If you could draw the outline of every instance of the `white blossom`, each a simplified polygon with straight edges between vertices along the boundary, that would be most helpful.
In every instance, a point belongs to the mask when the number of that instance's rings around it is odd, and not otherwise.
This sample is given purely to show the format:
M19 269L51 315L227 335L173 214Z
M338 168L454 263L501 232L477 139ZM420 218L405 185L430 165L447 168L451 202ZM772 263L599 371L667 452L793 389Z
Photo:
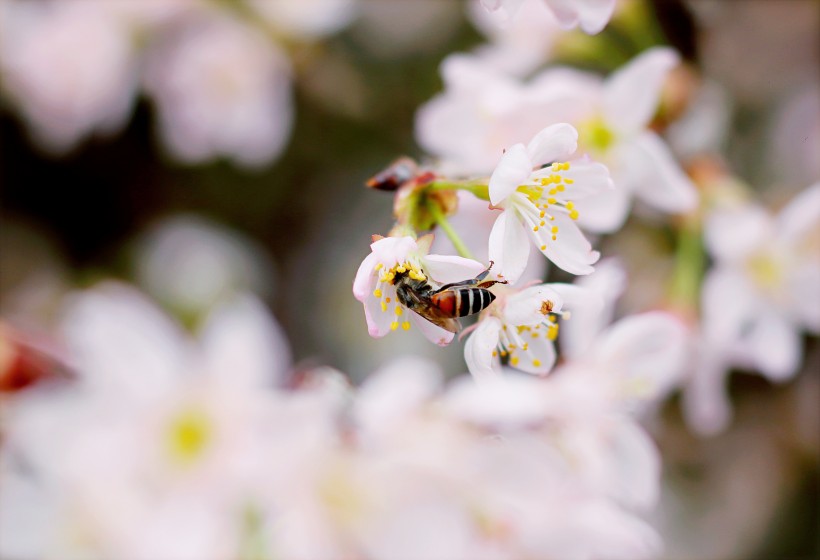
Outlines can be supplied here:
M497 219L490 236L490 260L496 263L504 277L511 282L516 282L525 269L529 255L528 237L547 258L561 268L574 274L588 274L599 257L575 223L580 216L575 202L613 188L606 167L585 158L562 162L575 151L577 144L577 131L569 124L557 124L546 128L537 134L526 147L522 144L515 144L507 150L490 178L489 191L491 204L504 210Z
M290 63L283 53L261 32L228 16L213 13L190 19L165 40L160 42L147 55L144 85L158 112L161 139L172 156L188 163L197 163L218 157L226 157L246 166L259 166L268 163L280 155L289 137L293 118L291 91Z

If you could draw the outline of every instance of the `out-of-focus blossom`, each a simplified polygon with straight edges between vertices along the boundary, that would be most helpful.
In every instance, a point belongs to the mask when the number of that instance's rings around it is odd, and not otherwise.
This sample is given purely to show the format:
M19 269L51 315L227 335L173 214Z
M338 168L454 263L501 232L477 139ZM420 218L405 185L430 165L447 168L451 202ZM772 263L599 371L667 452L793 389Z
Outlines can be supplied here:
M349 24L355 15L357 6L357 0L303 0L295 3L289 0L249 0L250 7L254 10L282 34L300 39L315 39L335 32Z
M658 535L630 509L642 505L658 481L651 440L607 401L595 401L594 418L583 404L588 391L566 390L553 381L507 377L479 386L465 380L443 391L439 370L423 360L404 358L387 365L354 393L332 383L287 391L279 387L287 368L287 349L265 309L250 296L234 299L212 313L197 339L187 336L138 293L120 284L107 284L78 295L69 303L62 328L77 380L19 397L9 408L0 457L0 549L5 557L88 556L183 559L269 555L288 559L363 556L378 559L401 557L482 558L515 557L650 558L659 550ZM489 392L497 405L485 408Z
M582 364L591 370L609 371L609 375L601 380L626 409L637 412L658 403L679 383L686 367L690 333L682 321L668 312L654 311L630 315L613 322L615 303L626 288L626 274L619 262L612 260L605 260L598 264L594 273L578 279L575 285L588 295L580 301L572 302L572 319L564 322L559 341L563 356L573 364Z
M470 371L478 380L490 379L500 374L502 357L513 368L537 375L544 375L552 369L556 359L554 344L558 331L557 318L561 315L563 299L553 284L542 284L518 290L501 286L494 288L497 298L482 314L478 323L464 346L465 360Z
M442 166L472 173L488 172L489 163L497 161L505 148L517 142L525 141L536 132L531 129L558 122L571 122L579 131L579 149L605 164L610 169L615 188L579 202L581 227L598 232L610 232L619 228L626 218L632 194L659 210L676 213L690 211L697 202L697 192L659 136L646 128L657 108L665 75L679 61L675 52L666 48L654 48L645 52L604 81L592 74L564 68L549 69L524 85L484 65L477 59L463 56L445 61L441 68L447 90L418 110L415 135L424 148L442 159Z
M472 1L467 4L468 15L475 26L489 39L489 43L480 45L473 53L488 66L519 76L524 75L532 71L549 58L554 44L562 31L558 22L549 10L545 10L540 0L524 0L515 17L503 25L499 25L496 15L483 8L479 2Z
M665 212L680 213L693 209L697 202L697 193L693 185L680 168L662 139L647 128L657 108L663 83L667 74L679 61L677 54L669 48L653 48L643 53L604 81L590 82L590 75L579 75L575 79L578 88L585 81L591 86L586 93L577 93L578 104L574 108L573 121L580 133L579 146L610 168L616 188L600 196L588 198L578 205L583 215L580 221L582 226L593 231L608 232L616 230L623 224L628 212L630 199L633 195L648 204ZM547 71L534 79L532 87L538 90L560 88L570 77L566 69Z
M196 342L185 336L149 302L126 286L110 284L79 295L70 303L61 329L76 379L70 386L33 391L12 402L3 452L13 459L24 459L29 468L23 471L6 462L15 486L34 484L43 495L38 503L47 513L19 531L2 530L4 550L19 551L29 545L22 557L85 555L144 558L200 558L229 555L241 537L241 513L254 499L249 487L262 475L261 439L271 418L265 387L281 382L289 362L287 345L261 304L249 296L237 298L214 311ZM39 538L29 539L33 531Z
M724 428L731 415L724 395L724 379L730 365L756 371L778 383L791 378L799 368L802 352L801 330L820 333L820 249L820 183L812 186L795 198L774 217L761 207L752 204L718 210L709 216L706 226L706 244L716 263L705 278L702 296L702 334L708 346L718 352L715 362L718 366L695 371L687 395L686 408L690 421L700 432L713 433Z
M9 1L0 6L0 67L3 89L21 110L36 140L47 150L57 153L65 152L94 133L109 134L119 129L129 116L136 88L136 62L130 31L125 21L96 2L27 2Z
M375 240L371 245L371 252L360 265L353 284L354 297L363 303L370 336L378 338L400 327L409 331L411 319L429 340L441 346L449 343L455 335L412 312L409 319L401 319L407 310L399 301L395 282L397 276L406 275L413 280L423 281L430 280L443 284L463 281L477 276L485 267L479 262L456 256L427 254L432 240L431 234L416 240L411 237L385 237Z
M210 308L221 298L235 293L248 291L263 296L269 295L273 280L270 260L255 242L203 218L192 216L176 216L158 224L139 239L137 248L136 269L137 283L157 300L187 315L194 316Z
M496 263L504 277L511 282L516 282L525 269L529 255L528 235L543 254L558 267L574 274L589 274L600 255L591 246L575 223L580 216L574 202L613 188L607 168L586 158L562 162L576 151L578 132L569 124L556 124L542 130L527 145L515 144L505 152L489 181L489 194L492 204L504 210L497 219L490 235L489 246L490 259ZM557 162L544 167L548 162Z
M437 166L445 172L467 174L481 174L491 172L506 149L516 143L527 141L549 124L567 120L565 108L574 106L573 94L583 93L573 83L550 92L534 91L477 57L456 53L447 57L441 64L440 71L445 87L444 91L420 107L416 113L415 132L416 139L423 148L438 159Z
M248 166L264 165L279 156L290 134L293 117L291 90L290 63L282 52L262 33L228 16L214 13L191 19L149 52L146 62L145 87L159 113L161 138L172 155L185 162L196 163L216 157L226 157Z
M615 7L615 0L543 0L544 4L553 14L563 28L568 29L579 27L588 34L596 34L604 28L612 15ZM524 0L481 0L481 4L489 11L495 13L501 22L505 23L519 16L518 12Z

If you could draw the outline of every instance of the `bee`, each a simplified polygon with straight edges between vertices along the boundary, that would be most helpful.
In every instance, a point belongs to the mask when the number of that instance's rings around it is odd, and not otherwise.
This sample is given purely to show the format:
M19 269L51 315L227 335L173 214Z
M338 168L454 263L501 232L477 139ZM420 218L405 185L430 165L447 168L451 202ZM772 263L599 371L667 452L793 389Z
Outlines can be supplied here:
M497 297L487 289L497 283L507 284L507 280L484 280L493 266L492 260L487 269L474 278L437 287L433 286L426 280L415 280L405 273L397 275L394 281L399 302L404 306L434 324L452 333L458 332L461 327L458 318L475 314L488 307Z

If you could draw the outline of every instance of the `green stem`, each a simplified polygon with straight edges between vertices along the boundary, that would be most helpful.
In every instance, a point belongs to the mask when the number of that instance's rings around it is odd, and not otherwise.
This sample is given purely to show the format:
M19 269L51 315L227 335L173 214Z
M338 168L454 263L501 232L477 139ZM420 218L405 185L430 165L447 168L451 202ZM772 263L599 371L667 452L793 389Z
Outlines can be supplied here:
M472 254L444 215L438 205L434 202L428 202L427 207L434 219L436 223L445 233L461 256L470 259L474 259Z
M678 235L678 244L676 254L676 261L674 274L670 288L670 298L672 302L687 309L697 309L700 287L705 267L705 255L701 238L701 229L695 216L686 219L680 228Z
M434 181L424 188L430 191L443 191L464 190L469 192L480 199L489 201L489 194L487 182L467 181L462 182L454 181Z

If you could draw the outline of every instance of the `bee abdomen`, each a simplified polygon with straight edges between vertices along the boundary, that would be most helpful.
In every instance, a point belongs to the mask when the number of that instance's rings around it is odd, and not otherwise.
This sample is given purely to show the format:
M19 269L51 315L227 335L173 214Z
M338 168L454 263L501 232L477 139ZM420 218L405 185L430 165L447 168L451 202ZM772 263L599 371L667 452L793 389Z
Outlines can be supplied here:
M485 289L479 288L461 288L445 291L437 294L432 297L433 304L443 312L452 317L462 317L477 313L489 306L495 298L494 294Z

